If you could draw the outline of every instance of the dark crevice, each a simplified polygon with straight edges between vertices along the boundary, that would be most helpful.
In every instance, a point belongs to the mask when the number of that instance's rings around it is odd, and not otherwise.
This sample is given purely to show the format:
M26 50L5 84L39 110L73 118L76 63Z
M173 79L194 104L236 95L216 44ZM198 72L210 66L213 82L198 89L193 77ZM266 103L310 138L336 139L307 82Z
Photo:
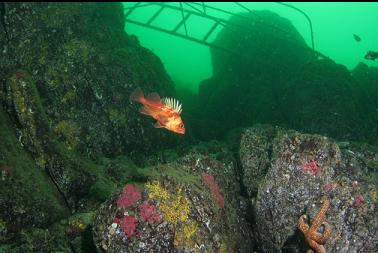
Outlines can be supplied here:
M73 253L77 253L77 252L72 244L73 243L68 243L68 245L70 249Z
M17 129L19 130L24 128L24 126L20 123L17 112L15 108L13 92L11 91L9 87L7 88L6 84L4 81L1 88L1 92L4 92L5 96L11 95L10 103L7 103L5 99L4 99L3 103L3 108L5 108L7 112L9 118L13 123L15 127L16 131ZM66 197L58 185L52 174L47 166L45 166L45 170L47 175L50 179L54 185L61 196L64 202L66 207L69 211L71 215L72 214L72 210ZM29 152L33 158L35 156L27 149L24 151L28 151L28 154ZM16 138L20 140L20 136L16 132Z
M247 214L245 218L251 229L253 236L252 240L253 239L255 247L252 252L259 250L258 245L258 241L256 232L254 228L256 223L255 215L255 209L253 204L252 203L251 198L254 196L250 196L246 187L243 180L244 178L244 174L241 161L240 159L239 150L241 138L241 131L239 131L238 136L239 136L237 142L230 145L231 147L231 152L234 158L235 162L235 168L237 176L237 180L240 187L240 196L244 197L247 201Z
M4 2L1 2L0 5L0 22L3 27L6 37L8 44L10 41L10 39L6 25L5 19L6 15L6 7Z
M236 170L238 183L240 187L240 195L243 197L248 198L250 197L247 190L246 186L245 186L243 181L244 175L240 159L238 152L234 154L235 164Z
M255 213L256 215L256 210L253 201L257 196L257 191L249 194L246 186L243 179L244 175L242 165L240 158L239 152L241 137L241 132L238 133L239 137L237 142L230 145L232 154L236 162L236 170L238 181L240 188L240 196L247 198L247 217L245 217L247 222L250 226L252 231L255 248L252 250L263 252L261 245L259 242L261 239L258 234L256 230L256 222L257 224ZM272 132L268 133L267 137L269 142L270 142L266 150L268 157L269 163L263 168L266 176L266 174L272 166L272 161L274 154L273 145L274 147L273 141L277 134L276 129ZM271 212L272 218L271 217L273 223L273 215ZM292 252L290 251L282 251L285 252ZM298 239L298 236L294 237ZM289 248L290 246L284 246ZM282 250L286 250L283 247Z
M305 243L305 239L303 235L298 228L297 230L296 228L294 235L290 236L285 242L282 248L281 247L282 253L302 253L306 252L306 249L307 247ZM298 246L299 244L299 248L298 250Z

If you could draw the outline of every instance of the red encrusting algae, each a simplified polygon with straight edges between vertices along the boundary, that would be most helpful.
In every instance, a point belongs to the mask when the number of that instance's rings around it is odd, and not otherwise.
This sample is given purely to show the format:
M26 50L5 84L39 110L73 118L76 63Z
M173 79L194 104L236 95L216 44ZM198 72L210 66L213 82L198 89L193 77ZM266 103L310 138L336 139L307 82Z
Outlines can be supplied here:
M319 176L321 172L321 168L316 161L310 161L304 164L304 171L309 172L313 175L315 176Z
M125 215L127 216L122 217L119 222L122 229L128 237L134 236L137 225L137 219L133 216L129 216Z
M141 193L138 188L134 185L132 184L128 184L123 190L121 194L117 200L117 207L120 208L126 208L132 206L133 204L141 199Z
M139 206L140 214L140 218L144 221L151 222L151 223L162 220L161 219L161 214L158 213L156 209L155 205L151 204L146 202L147 203L144 203Z
M363 196L359 193L357 193L354 197L354 204L353 204L355 208L358 208L363 204L364 200Z
M213 175L206 173L202 173L202 179L203 181L210 189L213 197L217 202L221 208L224 208L224 198L222 194L220 192L220 188Z

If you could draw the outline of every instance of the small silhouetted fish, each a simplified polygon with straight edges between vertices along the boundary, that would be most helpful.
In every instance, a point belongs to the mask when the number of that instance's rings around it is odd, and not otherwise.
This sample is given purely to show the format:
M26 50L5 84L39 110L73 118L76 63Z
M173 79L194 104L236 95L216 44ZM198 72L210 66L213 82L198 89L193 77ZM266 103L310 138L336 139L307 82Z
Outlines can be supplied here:
M368 51L365 56L364 58L368 60L373 60L373 61L378 58L378 52Z
M353 36L355 40L355 41L360 42L361 40L361 39L358 35L354 34L353 35Z

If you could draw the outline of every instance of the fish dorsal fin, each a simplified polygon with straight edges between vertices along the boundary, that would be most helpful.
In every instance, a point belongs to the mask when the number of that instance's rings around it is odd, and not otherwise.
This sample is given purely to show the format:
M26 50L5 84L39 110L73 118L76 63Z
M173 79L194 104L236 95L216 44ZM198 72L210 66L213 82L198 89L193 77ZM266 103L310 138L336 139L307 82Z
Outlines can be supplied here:
M146 98L151 101L156 102L161 102L161 100L159 94L155 92L148 94Z
M179 114L181 114L182 110L182 106L179 101L173 98L163 98L163 100L164 104Z

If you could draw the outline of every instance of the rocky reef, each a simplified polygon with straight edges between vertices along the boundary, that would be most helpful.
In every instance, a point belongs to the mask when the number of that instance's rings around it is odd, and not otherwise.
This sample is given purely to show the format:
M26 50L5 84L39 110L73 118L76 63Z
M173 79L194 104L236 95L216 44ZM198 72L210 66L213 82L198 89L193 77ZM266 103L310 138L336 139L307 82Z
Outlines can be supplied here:
M59 220L68 226L67 218L74 213L93 211L99 202L103 201L131 178L138 181L134 163L149 163L143 153L150 152L152 161L157 161L162 149L167 149L180 144L181 140L173 134L154 129L150 120L139 116L136 105L129 103L129 96L132 90L141 85L146 92L158 91L163 95L174 95L173 83L166 73L160 60L148 50L140 46L136 38L127 35L124 31L123 6L119 3L1 3L1 15L0 36L1 54L0 67L1 133L0 164L5 177L0 196L1 244L5 251L20 252L50 252L54 249L70 250L70 243L65 234L56 232L63 226L50 227ZM33 244L44 240L43 249ZM41 229L39 233L29 232L35 227ZM52 242L46 242L47 238L51 238Z
M105 202L99 210L94 222L94 237L100 252L247 252L253 248L253 239L250 227L246 219L248 205L246 200L240 194L240 187L237 180L235 163L232 157L224 150L220 150L222 146L218 145L212 148L218 149L217 155L223 157L216 159L209 155L204 155L202 146L196 148L178 161L154 167L145 168L147 182L138 186L127 184L124 189Z
M374 90L374 70L369 70L369 74L362 67L355 69L353 77L344 65L337 64L330 59L322 59L306 45L303 39L290 21L269 11L253 11L248 14L238 14L244 18L237 16L231 17L230 22L236 23L245 29L236 33L225 28L217 35L216 42L225 45L235 50L238 54L232 55L215 49L211 51L213 62L213 76L200 84L199 94L203 113L202 118L208 120L197 128L204 128L208 122L216 122L211 124L222 126L216 130L218 138L222 138L229 130L234 128L266 123L311 133L326 135L341 140L348 140L363 141L376 144L378 134L376 126L378 117L378 113L374 96L368 93L377 94Z
M374 252L377 246L377 182L378 178L377 169L375 164L378 158L376 147L362 146L349 143L337 143L326 137L315 135L303 134L293 131L288 131L267 126L245 129L241 135L240 158L243 174L243 181L254 207L254 222L253 227L262 252L275 252L279 251L300 252L306 250L303 237L297 227L299 217L304 213L313 218L321 205L320 200L325 196L329 199L330 205L326 218L331 227L331 235L325 246L326 252Z
M173 162L141 169L140 173L145 175L146 182L137 184L128 184L104 203L98 211L93 224L94 238L97 248L101 252L249 252L253 249L258 252L304 252L309 247L298 227L299 218L304 214L312 220L320 208L322 199L326 198L329 202L329 209L326 213L325 220L330 226L330 235L324 246L326 252L373 252L377 245L377 191L378 175L377 171L378 147L346 142L337 143L333 140L323 136L306 134L267 125L260 125L255 127L242 129L230 135L227 142L213 142L196 146L185 156Z
M102 252L215 252L219 253L276 252L304 252L308 247L305 236L298 228L298 219L305 214L312 226L325 196L329 204L322 217L330 226L330 234L325 227L316 232L327 234L322 246L328 252L373 252L378 246L377 223L378 148L355 140L375 143L377 131L372 124L377 121L375 91L376 70L360 64L351 74L343 67L327 59L319 60L288 21L269 11L255 12L261 18L250 25L249 29L233 37L225 30L218 35L217 42L235 46L243 57L235 58L213 51L214 76L201 84L199 103L195 94L180 91L189 108L183 116L187 127L186 136L180 136L166 130L154 128L152 119L139 114L137 105L129 101L130 93L139 86L146 92L156 91L162 96L176 96L174 85L159 58L124 31L123 6L119 3L0 3L0 252L68 252L73 253ZM234 23L243 23L247 19L232 17ZM267 122L272 125L254 125Z

